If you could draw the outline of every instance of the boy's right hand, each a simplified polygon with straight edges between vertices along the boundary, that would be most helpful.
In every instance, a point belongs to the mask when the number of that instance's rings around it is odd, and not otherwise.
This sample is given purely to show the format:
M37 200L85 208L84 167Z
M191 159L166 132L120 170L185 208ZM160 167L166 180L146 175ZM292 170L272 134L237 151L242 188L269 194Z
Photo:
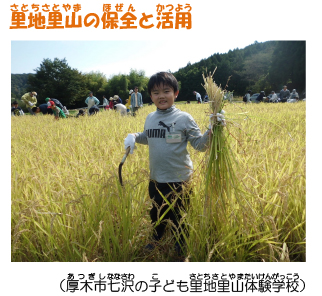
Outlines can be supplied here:
M130 145L130 154L133 154L133 152L135 148L135 135L133 134L127 134L129 135L125 138L124 142L125 148L124 147L125 151Z

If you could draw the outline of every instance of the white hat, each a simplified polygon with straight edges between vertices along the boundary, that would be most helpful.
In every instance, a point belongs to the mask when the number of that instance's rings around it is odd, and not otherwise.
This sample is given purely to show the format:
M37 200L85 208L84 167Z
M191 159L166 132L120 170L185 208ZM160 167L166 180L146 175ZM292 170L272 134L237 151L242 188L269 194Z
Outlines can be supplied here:
M132 88L129 92L129 94L132 94L133 92Z

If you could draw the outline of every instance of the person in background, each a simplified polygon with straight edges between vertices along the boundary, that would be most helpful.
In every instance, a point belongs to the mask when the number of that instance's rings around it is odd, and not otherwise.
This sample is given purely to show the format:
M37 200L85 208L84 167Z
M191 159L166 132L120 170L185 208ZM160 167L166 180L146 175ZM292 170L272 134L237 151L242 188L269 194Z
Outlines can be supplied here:
M270 97L269 101L274 103L277 102L277 95L274 90L273 92L272 90L271 95L271 99Z
M114 106L113 97L110 97L109 100L109 109L112 110L114 109Z
M37 93L35 92L27 92L29 93L25 93L21 98L21 99L25 104L28 111L31 115L35 115L36 114L32 111L32 107L35 107L37 103L37 97L36 99Z
M45 104L42 104L37 107L33 107L32 110L35 114L37 114L41 112L45 115L48 114L52 115L53 113L52 109L50 108L48 108L48 104L47 103L43 103Z
M85 102L88 106L88 113L89 115L89 111L91 107L95 105L98 106L100 102L99 101L94 95L93 97L93 93L94 92L90 91L87 98L86 98Z
M66 107L67 106L63 106L62 110L66 116L67 118L69 114L69 112Z
M131 112L130 111L130 103L131 105L130 99L126 99L126 103L125 106L127 110L127 113Z
M48 106L50 107L50 104L48 103L50 100L54 102L56 106L57 106L61 109L63 109L64 106L62 104L58 99L52 98L47 97L45 100L46 101Z
M64 113L60 108L56 106L54 102L50 100L49 102L50 106L48 107L46 107L52 109L54 115L56 120L58 120L60 118L66 118L65 114Z
M118 95L114 95L113 98L114 103L113 101L115 107L116 104L122 104L122 100L121 99Z
M127 101L126 102L125 106L126 106L128 111L126 112L130 112L131 106L131 96L133 92L132 88L129 92L129 97Z
M290 96L290 91L288 90L286 85L284 85L282 90L280 92L280 101L283 103L287 102L287 98L288 100Z
M193 93L196 97L197 103L200 104L202 103L202 99L200 94L198 92L194 91L193 92Z
M11 116L20 116L24 115L24 113L21 107L18 106L18 102L16 101L15 100L12 104L11 112Z
M265 95L264 91L261 91L259 95L256 99L256 103L264 102L263 101Z
M98 113L99 113L99 107L97 105L93 105L89 110L89 115L94 115Z
M108 100L107 100L105 95L103 95L103 107L106 111L109 107L108 104Z
M122 104L122 100L118 95L114 95L114 100L116 100L116 103L119 104L119 103Z
M296 89L293 89L289 99L286 101L289 102L293 103L298 101L299 100L299 96L297 92L296 93Z
M143 101L141 93L138 92L138 87L136 86L134 87L134 91L131 95L131 103L130 107L132 110L132 111L133 116L137 116L136 115L137 110L141 107L143 107Z
M76 118L81 117L79 116L84 116L85 114L84 110L80 109L77 115L76 114Z
M120 103L119 103L114 106L114 110L120 113L122 116L127 115L127 110L126 106Z
M245 96L246 96L246 102L244 103L251 103L251 100L250 99L252 91L250 90L248 90L248 91Z

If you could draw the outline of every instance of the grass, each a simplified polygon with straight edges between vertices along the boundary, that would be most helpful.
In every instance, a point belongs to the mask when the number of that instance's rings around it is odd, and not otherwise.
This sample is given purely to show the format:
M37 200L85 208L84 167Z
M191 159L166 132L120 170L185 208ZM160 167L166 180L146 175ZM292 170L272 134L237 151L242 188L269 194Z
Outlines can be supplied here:
M124 153L123 140L129 132L143 131L144 119L156 107L146 106L134 117L122 117L115 112L103 111L95 116L54 120L52 116L35 116L13 117L11 121L11 175L11 197L12 201L11 214L11 261L124 261L128 262L155 261L176 261L180 259L175 255L173 236L167 234L154 251L146 253L145 246L149 242L153 229L150 223L149 212L151 205L147 189L149 179L148 164L148 147L139 144L133 155L129 155L122 169L124 188L119 185L117 174L118 165ZM238 166L236 174L248 203L258 214L257 218L250 221L233 196L229 214L222 220L214 220L210 232L202 228L205 184L204 171L207 156L188 147L195 167L190 207L184 218L189 229L189 235L186 239L185 261L305 261L306 224L305 125L305 102L294 104L229 104L225 107L226 117L231 123L226 126L227 137ZM208 125L208 104L180 104L180 109L191 114L204 133ZM236 219L244 224L235 224Z

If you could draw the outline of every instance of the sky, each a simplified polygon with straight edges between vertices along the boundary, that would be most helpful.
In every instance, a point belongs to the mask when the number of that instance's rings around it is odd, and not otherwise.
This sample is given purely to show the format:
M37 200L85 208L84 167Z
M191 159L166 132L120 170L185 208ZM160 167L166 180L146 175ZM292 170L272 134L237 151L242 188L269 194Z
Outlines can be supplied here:
M215 53L225 53L236 48L243 48L255 42L254 38L251 37L246 39L235 39L227 42L214 44L208 46L201 42L196 44L190 40L183 40L176 44L172 41L168 42L155 40L131 40L101 41L97 40L85 41L32 41L28 40L16 41L11 42L11 74L35 73L35 69L38 68L43 60L48 58L52 60L55 58L66 59L69 66L85 73L93 71L98 71L105 74L107 78L117 74L129 74L130 69L143 70L148 77L159 71L169 71L174 72L181 68L186 66L189 61L192 64L208 57ZM255 40L262 43L266 40Z

